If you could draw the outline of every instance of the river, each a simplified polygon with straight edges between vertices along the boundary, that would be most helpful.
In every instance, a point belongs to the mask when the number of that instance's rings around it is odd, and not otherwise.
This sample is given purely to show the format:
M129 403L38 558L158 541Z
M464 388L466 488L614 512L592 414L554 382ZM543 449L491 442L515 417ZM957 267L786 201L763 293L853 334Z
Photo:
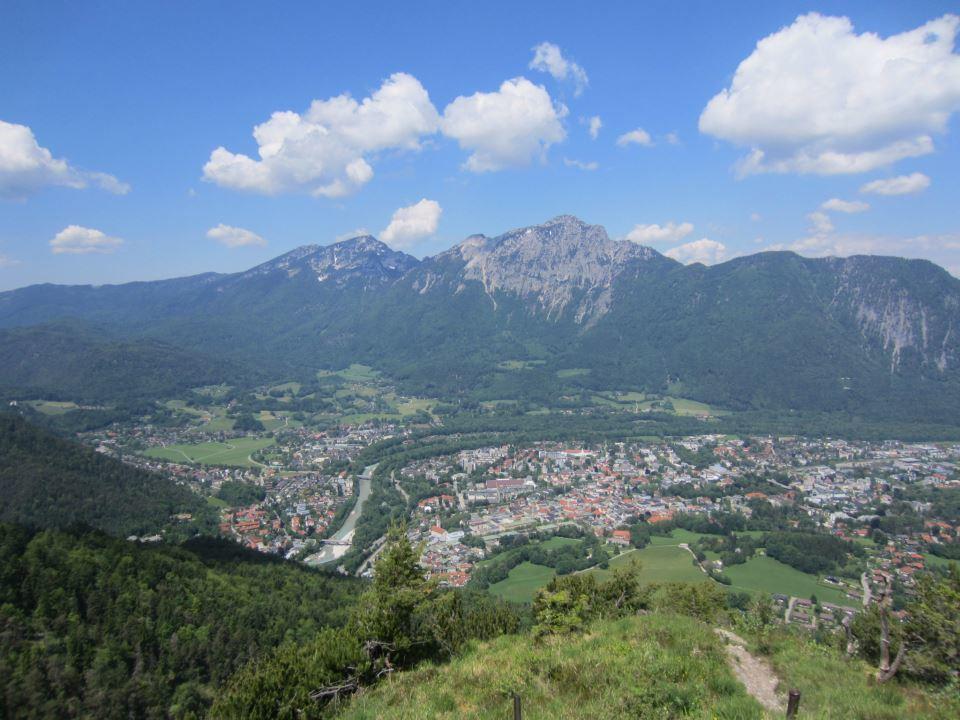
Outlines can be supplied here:
M340 528L330 539L336 542L348 542L352 541L355 527L362 511L363 506L370 494L372 483L372 474L378 465L374 464L365 467L358 479L359 490L356 503ZM338 559L344 555L350 547L346 545L324 545L320 551L306 558L305 563L312 565L318 565L328 563Z

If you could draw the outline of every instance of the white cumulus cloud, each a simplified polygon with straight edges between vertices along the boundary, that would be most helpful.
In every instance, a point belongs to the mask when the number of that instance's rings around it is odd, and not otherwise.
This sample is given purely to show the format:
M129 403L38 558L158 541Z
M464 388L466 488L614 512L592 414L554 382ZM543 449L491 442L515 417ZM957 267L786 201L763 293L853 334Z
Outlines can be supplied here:
M8 256L0 254L0 269L10 267L19 264L19 261Z
M685 264L700 263L707 265L717 264L727 258L727 247L722 243L706 238L689 242L668 250L663 254Z
M129 185L106 173L85 171L72 166L64 159L54 157L50 150L39 145L32 131L28 126L0 121L0 197L22 199L48 186L59 186L80 189L93 185L116 194L126 194L130 189Z
M574 94L579 96L588 84L588 77L584 69L576 63L564 57L559 47L553 43L543 42L533 48L534 56L529 65L530 69L548 73L558 80L562 81L571 80L574 84Z
M270 119L254 128L253 134L258 146L258 158L234 153L221 146L214 150L204 168L204 179L227 188L271 195L288 192L305 192L316 196L339 197L355 192L373 177L374 172L370 162L375 153L391 149L418 150L423 137L436 133L439 117L425 89L415 77L405 73L394 73L369 97L359 102L346 93L323 101L315 99L303 114L290 111L274 112Z
M565 166L575 168L586 171L596 171L599 167L599 163L595 161L582 161L568 158L564 158L563 161Z
M655 224L638 224L626 235L626 239L639 244L652 244L660 242L673 243L678 242L690 234L694 228L693 224L687 222L675 223L671 221L663 225Z
M922 173L916 172L911 174L884 179L880 179L868 182L860 188L860 192L866 194L875 194L889 196L920 193L931 184L930 178Z
M380 239L396 249L408 248L418 240L432 235L436 232L442 211L441 205L433 200L423 199L412 205L400 208L394 212L390 222L380 235Z
M815 211L807 215L812 225L810 232L816 235L824 235L833 231L834 227L829 215L822 211Z
M460 146L471 153L465 164L466 169L479 173L526 165L537 157L544 157L549 146L565 139L565 132L560 120L568 113L566 107L554 104L546 89L522 77L504 81L498 91L457 97L445 108L440 127L444 134L457 140Z
M759 41L753 53L739 64L730 86L711 99L699 117L700 131L751 150L738 166L741 173L780 172L831 174L866 172L904 159L934 152L932 134L946 131L950 115L960 107L960 56L952 51L960 22L957 15L946 15L912 30L885 38L872 33L856 34L850 19L812 13L798 17L794 23Z
M868 203L861 201L848 201L837 198L831 198L821 204L821 210L840 212L850 214L863 212L871 208Z
M592 139L596 140L603 125L601 118L598 116L591 116L587 121L589 133Z
M114 252L124 241L119 238L109 236L99 230L75 225L71 225L58 232L50 242L51 249L54 254L89 254L93 253L106 254Z
M653 145L650 134L641 128L638 128L634 130L620 135L616 141L617 145L623 147L631 144L635 144L648 147Z
M207 231L206 236L229 248L234 248L250 246L263 246L267 245L267 241L259 235L249 230L242 228L230 226L221 223Z

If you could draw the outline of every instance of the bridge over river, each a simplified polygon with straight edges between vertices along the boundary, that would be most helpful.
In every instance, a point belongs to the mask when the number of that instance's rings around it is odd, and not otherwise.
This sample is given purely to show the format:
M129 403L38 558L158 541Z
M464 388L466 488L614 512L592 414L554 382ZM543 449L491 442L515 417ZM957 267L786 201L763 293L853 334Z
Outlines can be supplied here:
M353 508L338 531L324 542L323 548L318 552L306 558L305 562L312 565L319 565L331 562L340 558L348 551L352 543L355 527L362 511L363 506L370 494L372 482L371 483L372 474L378 465L374 464L365 467L358 479L358 493L357 500Z

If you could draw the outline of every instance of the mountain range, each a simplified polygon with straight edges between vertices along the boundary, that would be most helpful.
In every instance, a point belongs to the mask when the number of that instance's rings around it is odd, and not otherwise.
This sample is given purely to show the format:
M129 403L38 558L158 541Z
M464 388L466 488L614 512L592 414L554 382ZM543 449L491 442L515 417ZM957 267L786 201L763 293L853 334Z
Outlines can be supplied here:
M66 396L79 393L78 385L107 386L145 356L184 386L245 377L278 378L361 362L384 371L409 391L448 398L546 398L596 389L633 389L687 396L732 409L843 411L874 418L960 423L960 281L929 261L869 256L810 259L788 252L763 252L711 266L684 265L646 246L610 238L604 229L567 215L494 237L473 235L446 252L420 260L365 235L329 245L305 245L245 272L103 286L36 285L0 294L0 365L0 387L9 394L18 387Z

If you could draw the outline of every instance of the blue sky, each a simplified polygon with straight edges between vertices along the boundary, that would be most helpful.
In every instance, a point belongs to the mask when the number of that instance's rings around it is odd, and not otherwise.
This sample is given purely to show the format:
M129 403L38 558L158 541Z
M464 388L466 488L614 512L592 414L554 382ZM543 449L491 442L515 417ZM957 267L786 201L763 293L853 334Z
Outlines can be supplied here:
M496 234L568 212L687 261L715 262L764 249L794 249L809 255L871 252L929 258L960 274L960 61L955 44L957 6L949 2L499 3L340 4L41 2L5 2L0 23L0 290L41 282L102 283L244 269L304 243L327 243L362 228L418 256L436 253L475 233ZM588 120L602 122L593 138Z

